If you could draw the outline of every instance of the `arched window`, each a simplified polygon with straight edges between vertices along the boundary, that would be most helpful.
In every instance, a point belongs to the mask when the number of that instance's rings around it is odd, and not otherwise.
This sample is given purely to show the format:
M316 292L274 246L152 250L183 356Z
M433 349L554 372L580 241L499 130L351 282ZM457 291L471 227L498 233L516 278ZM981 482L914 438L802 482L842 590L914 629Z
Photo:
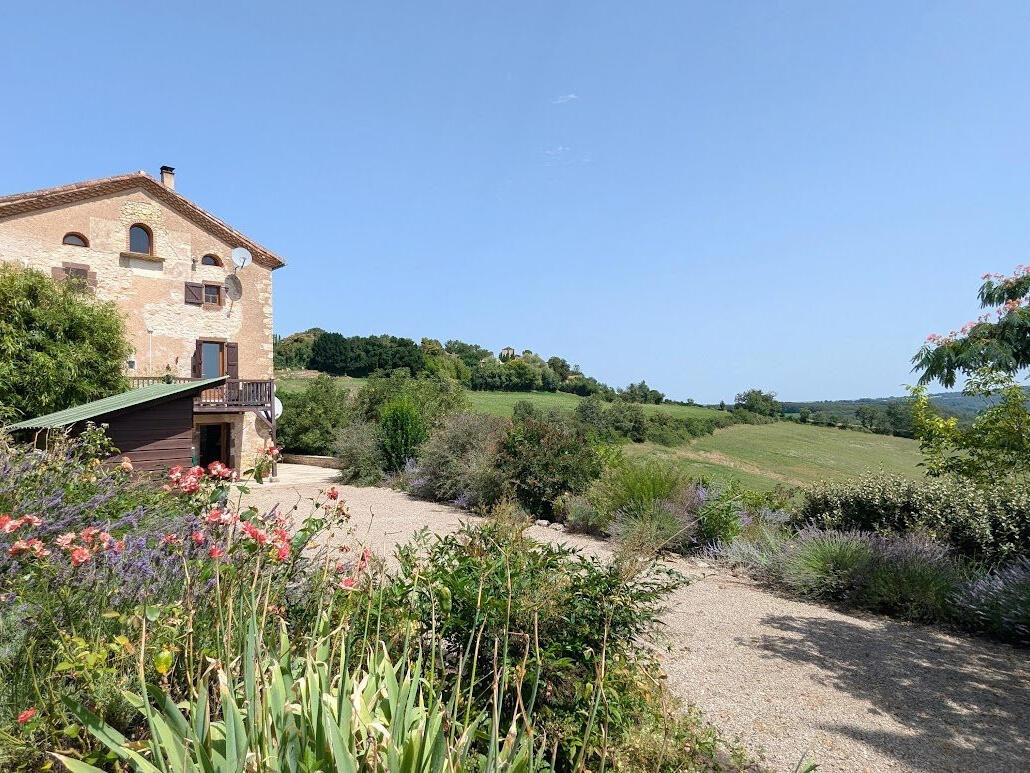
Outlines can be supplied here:
M137 224L130 227L129 232L129 251L135 253L144 254L148 255L152 254L152 234L149 228L141 224Z
M203 265L218 266L222 266L221 259L217 256L212 254L208 254L203 256L201 262Z
M75 232L70 232L63 237L62 244L67 245L81 247L89 247L88 240L83 235Z

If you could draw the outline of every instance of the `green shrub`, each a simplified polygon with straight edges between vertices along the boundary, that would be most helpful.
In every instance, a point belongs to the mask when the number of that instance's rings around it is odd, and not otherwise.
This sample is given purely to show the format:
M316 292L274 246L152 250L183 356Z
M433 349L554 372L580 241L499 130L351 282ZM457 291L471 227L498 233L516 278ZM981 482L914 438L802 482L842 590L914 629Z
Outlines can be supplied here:
M602 461L600 451L589 442L581 428L562 416L550 416L542 419L531 419L514 422L499 445L496 466L501 473L506 484L527 511L540 515L550 516L559 497L567 493L577 494L583 492L589 484L602 473Z
M320 375L310 382L301 393L280 392L283 405L283 413L277 423L277 439L286 451L303 454L332 455L339 434L349 421L348 401L349 391L328 375Z
M540 412L534 404L527 400L519 400L514 403L512 412L514 421L520 421L528 419L536 419L540 418Z
M884 535L899 535L914 531L922 532L965 556L990 562L1030 553L1030 483L1001 480L990 486L981 486L945 477L913 481L895 475L876 474L845 482L824 483L806 492L795 514L795 522L799 525L810 523L828 529L868 531Z
M341 467L340 475L343 482L366 486L379 484L383 481L385 464L378 426L368 421L352 421L345 429L341 430L336 442L336 455Z
M406 397L399 397L383 406L379 425L386 469L393 471L401 469L409 459L413 459L418 450L428 437L427 429L414 403Z
M865 567L872 555L873 549L867 535L855 532L823 531L815 529L806 529L799 533L778 557L776 570L779 578L786 586L804 597L839 600L849 597L855 591L857 574Z
M585 497L566 495L560 498L554 513L558 520L562 522L569 532L603 536L608 532L612 522L612 517L602 513L593 506Z
M733 540L739 535L742 527L741 519L742 505L738 494L731 490L715 496L706 493L704 505L699 512L695 539L698 545L712 545Z
M379 422L385 405L397 399L406 399L413 403L424 425L428 428L435 427L444 416L462 409L466 401L466 392L460 383L445 377L425 375L412 379L404 369L386 375L372 375L355 395L354 414L365 421Z
M490 507L503 497L504 482L495 465L498 446L510 423L504 419L484 414L457 413L445 417L433 432L419 454L417 468L409 475L408 488L414 495L436 501L450 502L464 508L477 508Z
M519 524L508 518L474 527L466 524L459 532L399 551L401 575L389 595L414 612L422 630L433 630L440 639L448 670L457 672L458 658L482 664L470 692L486 702L499 682L521 684L522 702L533 710L537 732L546 732L549 745L557 744L558 769L571 770L592 709L598 713L597 725L609 725L609 733L630 727L641 705L612 681L596 690L601 653L614 672L630 666L649 670L653 664L638 644L656 631L663 596L683 582L680 576L651 562L641 573L628 574L624 567L583 556L564 545L537 543L522 534L528 520ZM589 730L593 745L601 735L597 726ZM501 723L507 728L511 716L505 713Z
M608 410L608 420L614 432L634 442L643 442L647 440L648 417L643 408L639 405L618 400L614 402Z

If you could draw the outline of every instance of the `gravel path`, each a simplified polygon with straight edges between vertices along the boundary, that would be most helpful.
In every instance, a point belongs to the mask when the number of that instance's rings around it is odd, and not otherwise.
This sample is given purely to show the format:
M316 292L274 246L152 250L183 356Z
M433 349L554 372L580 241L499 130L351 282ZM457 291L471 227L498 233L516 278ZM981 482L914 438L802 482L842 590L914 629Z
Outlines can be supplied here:
M671 689L703 710L712 723L766 761L774 771L791 771L806 749L812 752L822 771L1030 771L1030 658L1025 651L874 616L857 616L775 595L745 579L692 562L678 560L677 567L696 581L671 596L665 619L671 652L663 657ZM425 526L437 533L451 532L470 515L446 506L418 501L390 489L338 487L350 506L359 541L387 555ZM280 482L255 488L249 499L260 507L291 506L327 485L333 471L281 464ZM559 540L598 555L608 553L604 542L533 526L529 535L541 540Z

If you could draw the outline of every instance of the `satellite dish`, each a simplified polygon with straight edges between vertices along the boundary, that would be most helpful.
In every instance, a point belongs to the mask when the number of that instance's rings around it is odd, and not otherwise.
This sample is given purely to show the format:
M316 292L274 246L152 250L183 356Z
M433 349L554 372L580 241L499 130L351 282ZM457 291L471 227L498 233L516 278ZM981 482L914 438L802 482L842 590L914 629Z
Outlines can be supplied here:
M244 247L236 247L231 252L231 258L238 270L244 268L251 263L252 256L249 250Z
M272 420L272 414L277 419L281 417L283 410L283 406L281 400L277 397L273 397L273 411L262 411L261 415L270 425Z
M234 274L229 274L225 279L223 286L227 297L232 301L237 301L241 299L243 292L243 288L241 280Z

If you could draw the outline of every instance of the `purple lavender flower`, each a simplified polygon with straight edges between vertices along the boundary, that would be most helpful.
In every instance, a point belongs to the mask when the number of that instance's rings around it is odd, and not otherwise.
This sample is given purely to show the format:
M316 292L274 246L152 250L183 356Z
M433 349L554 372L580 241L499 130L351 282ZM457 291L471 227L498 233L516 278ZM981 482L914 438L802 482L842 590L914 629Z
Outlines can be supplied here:
M1013 561L991 571L968 584L955 598L958 608L969 616L962 622L978 630L982 630L1004 639L1025 645L1030 643L1030 558L1022 556Z

